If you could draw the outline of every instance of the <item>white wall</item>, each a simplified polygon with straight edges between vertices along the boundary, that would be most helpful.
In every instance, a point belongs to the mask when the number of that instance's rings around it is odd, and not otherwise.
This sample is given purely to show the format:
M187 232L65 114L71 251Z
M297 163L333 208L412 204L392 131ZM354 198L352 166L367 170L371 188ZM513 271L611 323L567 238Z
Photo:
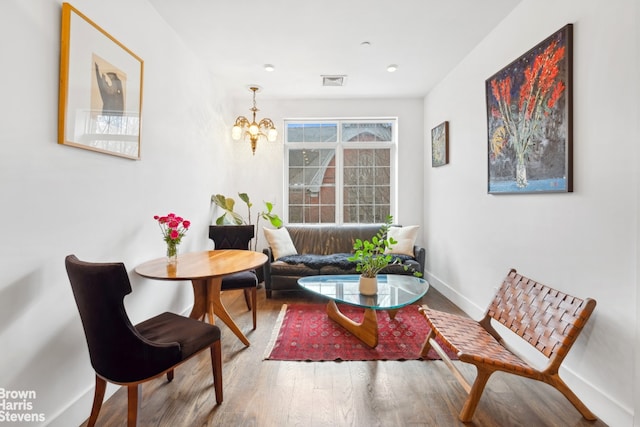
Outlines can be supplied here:
M513 267L530 277L575 295L594 298L599 302L594 315L566 361L562 375L593 411L611 426L632 425L634 409L634 369L638 369L636 330L638 251L638 177L636 172L638 159L638 22L635 0L617 0L606 2L595 0L525 0L456 68L425 98L425 130L430 129L446 119L450 122L450 164L436 169L425 168L425 238L427 249L427 265L430 281L474 317L479 317L508 269ZM487 195L487 148L485 94L484 84L486 79L567 23L574 23L574 192L569 194Z
M636 313L635 344L631 353L635 361L634 384L634 414L640 414L640 368L638 360L638 356L640 351L640 316L638 316L638 309L640 306L640 292L636 291ZM636 58L634 75L640 76L640 30L638 27L640 23L640 6L636 2L635 19L635 37L636 41L635 50ZM640 214L636 213L636 286L636 290L640 288L640 265L638 253L638 244L640 241ZM637 102L635 106L636 128L636 135L640 135L640 120L637 119L640 117L640 106ZM640 206L640 184L636 188L636 212ZM635 92L632 93L636 100L640 100L640 84L636 84ZM640 426L640 416L634 416L634 426ZM640 177L637 166L635 169L635 178L636 182L640 181ZM640 163L640 150L636 150L636 165Z
M31 1L5 0L0 20L4 61L0 71L3 83L0 135L0 191L2 227L0 301L0 389L36 391L32 412L45 414L46 422L61 426L78 425L88 416L93 390L93 375L79 318L64 267L64 256L72 253L88 261L123 261L129 270L146 260L164 255L164 245L153 215L175 211L194 223L183 242L184 250L208 249L207 228L210 221L209 195L222 179L215 171L228 131L224 95L206 71L145 0L114 0L106 3L87 0L77 0L72 4L144 60L144 97L142 111L142 160L134 161L57 144L58 90L61 0ZM131 272L133 294L126 299L127 308L134 323L161 310L183 311L192 303L190 284L143 280Z
M235 180L228 190L228 195L235 195L239 192L248 192L256 207L264 200L275 202L275 212L282 216L284 187L283 176L284 149L283 144L284 131L283 119L354 117L398 117L399 128L398 161L398 214L395 222L406 225L422 223L423 209L420 196L423 192L422 166L423 148L423 99L384 99L284 100L262 99L258 94L257 103L259 109L258 118L269 117L274 121L279 132L278 138L275 144L260 140L254 157L250 154L249 142L232 142L227 156ZM234 99L234 110L236 115L249 114L250 96L248 90L246 99ZM259 247L266 241L260 233Z

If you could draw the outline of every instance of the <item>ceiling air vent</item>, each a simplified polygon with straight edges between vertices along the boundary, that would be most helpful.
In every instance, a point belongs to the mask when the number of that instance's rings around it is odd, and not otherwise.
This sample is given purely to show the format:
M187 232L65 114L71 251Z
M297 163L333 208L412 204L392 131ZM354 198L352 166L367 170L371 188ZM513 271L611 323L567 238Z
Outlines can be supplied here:
M343 86L347 77L344 75L324 75L322 76L323 82L323 86Z

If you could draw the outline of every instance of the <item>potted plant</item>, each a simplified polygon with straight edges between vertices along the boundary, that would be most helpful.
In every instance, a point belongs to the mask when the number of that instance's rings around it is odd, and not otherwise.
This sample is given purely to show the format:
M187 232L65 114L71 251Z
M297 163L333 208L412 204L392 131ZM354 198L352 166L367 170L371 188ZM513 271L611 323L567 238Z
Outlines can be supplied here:
M367 240L356 239L354 246L354 254L348 258L351 262L356 262L356 271L361 274L359 286L361 295L375 295L377 292L377 274L386 267L391 264L400 262L400 260L389 253L384 253L398 242L388 235L388 231L392 224L393 217L388 215L385 222L380 229L377 234L372 237L371 241ZM414 270L413 274L418 278L421 274ZM408 270L409 266L405 266L405 270Z
M234 226L238 227L239 232L246 233L248 231L240 231L250 229L252 239L255 233L251 218L251 209L253 205L247 193L238 193L238 197L247 205L247 220L242 215L235 211L236 202L233 198L218 194L212 196L211 200L216 206L220 207L223 211L222 215L217 218L214 225L209 227L222 226ZM265 210L258 213L256 225L258 229L260 220L263 219L270 222L273 227L280 228L284 223L277 214L273 213L273 204L270 202L264 202L265 206ZM258 239L256 234L253 249L257 250Z

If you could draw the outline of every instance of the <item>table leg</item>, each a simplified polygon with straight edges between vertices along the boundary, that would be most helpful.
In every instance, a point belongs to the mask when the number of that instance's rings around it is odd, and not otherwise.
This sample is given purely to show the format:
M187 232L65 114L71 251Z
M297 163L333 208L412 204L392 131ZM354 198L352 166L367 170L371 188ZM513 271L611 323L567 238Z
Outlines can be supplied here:
M357 323L350 319L340 312L334 300L331 300L328 304L326 310L328 317L337 323L362 341L367 345L372 348L376 347L378 343L378 325L375 310L369 308L365 308L362 323Z
M391 320L394 320L399 310L400 309L391 309L393 310L388 310L388 314Z
M216 277L209 279L208 286L207 304L211 320L214 313L218 317L246 346L250 346L250 342L234 322L221 301L221 289L222 277Z
M204 317L207 311L207 281L200 279L193 279L192 283L194 294L194 302L192 310L188 317L200 320L204 320Z

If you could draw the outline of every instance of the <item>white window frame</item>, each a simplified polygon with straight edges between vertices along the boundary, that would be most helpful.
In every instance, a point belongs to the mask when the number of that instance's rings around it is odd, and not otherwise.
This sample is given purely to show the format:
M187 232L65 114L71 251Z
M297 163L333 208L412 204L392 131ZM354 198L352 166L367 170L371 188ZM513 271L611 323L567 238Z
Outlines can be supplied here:
M390 152L390 213L395 219L397 215L397 186L398 182L397 171L398 117L369 117L365 118L335 118L313 119L284 119L284 162L283 173L284 177L283 200L283 219L285 223L289 224L289 150L312 149L335 149L336 161L335 186L336 201L335 199L336 212L334 224L344 224L344 199L343 195L344 175L343 165L344 161L344 149L361 149L388 148ZM342 124L355 123L382 123L391 122L393 126L391 141L350 142L341 142ZM337 142L288 142L288 127L289 123L337 124Z

